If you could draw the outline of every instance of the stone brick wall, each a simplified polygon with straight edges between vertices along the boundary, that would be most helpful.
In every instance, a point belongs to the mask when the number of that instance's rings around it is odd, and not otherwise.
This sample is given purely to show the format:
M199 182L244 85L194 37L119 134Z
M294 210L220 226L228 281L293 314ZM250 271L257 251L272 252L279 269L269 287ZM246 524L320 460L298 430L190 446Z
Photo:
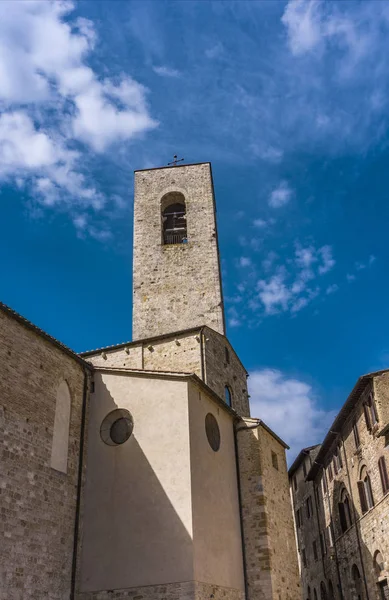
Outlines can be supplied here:
M216 392L220 397L225 398L225 386L229 387L231 391L232 401L232 406L241 416L250 417L250 410L247 386L247 373L245 369L226 338L209 328L205 328L204 335L205 380L208 386ZM226 348L228 353L228 359L226 355Z
M377 459L384 456L389 469L389 449L380 433L388 423L389 390L387 373L366 380L365 385L360 388L353 405L345 417L339 434L334 436L332 444L328 447L323 460L324 468L319 471L314 482L319 510L319 530L323 531L332 523L335 545L331 548L326 534L327 551L324 556L320 555L320 568L317 563L308 565L304 587L305 594L307 584L319 591L322 580L328 589L330 579L335 590L338 588L336 598L340 598L339 589L341 586L344 600L356 600L357 594L351 571L354 564L360 572L363 597L372 600L382 600L377 582L389 576L389 493L383 493ZM358 486L363 466L368 470L375 505L364 514L362 512ZM379 421L370 431L367 427L363 405L368 398L373 389ZM349 497L352 524L346 532L342 531L340 520L339 505L344 489ZM379 577L374 567L374 556L377 551L381 552L385 565ZM335 473L333 458L336 450L341 453L343 466ZM357 448L353 428L354 423L357 427L360 443ZM309 536L308 525L304 523L304 535ZM303 486L306 492L311 484L307 481ZM327 493L323 485L324 476L327 482ZM329 464L332 464L332 481L329 472Z
M77 600L122 600L126 599L135 600L208 600L212 598L215 600L244 600L244 594L236 590L195 581L189 581L156 586L151 586L116 590L85 593L81 593L77 595Z
M247 387L247 376L246 371L226 337L207 327L205 327L169 337L157 338L144 342L133 342L124 347L109 349L83 354L84 358L95 366L102 367L114 367L161 371L169 371L194 373L204 380L209 387L223 399L225 398L225 386L230 387L232 398L232 406L241 416L249 416L249 401ZM203 361L200 355L203 347ZM228 352L228 361L226 357L226 348Z
M134 227L133 284L133 339L139 339L185 329L205 324L224 334L224 316L220 275L214 198L210 163L197 164L135 172ZM187 244L163 245L162 237L161 199L169 192L181 192L185 197L187 216Z
M1 537L0 568L0 600L40 600L45 597L54 600L69 598L70 589L76 502L84 373L81 365L53 344L27 328L0 310L0 443L1 447L0 476ZM68 384L72 399L67 474L51 469L50 464L57 388L64 379Z
M289 492L285 453L285 449L264 427L260 426L253 429L243 429L237 432L243 523L243 529L247 570L248 600L298 600L301 596L299 581L296 548ZM277 455L278 469L273 466L272 451ZM245 419L247 426L251 427L256 421L249 419Z
M306 475L310 469L318 453L320 446L311 449L307 449L305 455L296 469L290 479L290 494L292 499L295 528L297 543L302 590L304 600L309 597L308 587L310 588L312 596L314 587L311 581L322 580L322 570L321 553L319 531L320 531L319 518L320 510L316 503L314 483L305 481ZM313 542L317 544L318 558L315 560L313 554ZM308 517L307 506L308 501L313 512ZM302 523L302 527L298 521L297 514L298 510ZM304 566L303 555L305 553L307 564Z

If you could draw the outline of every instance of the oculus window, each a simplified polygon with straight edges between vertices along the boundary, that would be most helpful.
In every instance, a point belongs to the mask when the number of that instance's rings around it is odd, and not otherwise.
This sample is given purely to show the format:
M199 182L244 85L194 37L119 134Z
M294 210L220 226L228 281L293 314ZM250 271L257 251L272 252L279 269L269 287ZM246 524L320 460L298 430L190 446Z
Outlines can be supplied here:
M103 421L100 428L100 434L103 441L108 445L115 446L120 445L126 442L132 434L134 425L133 417L129 411L125 409L116 409L108 414Z

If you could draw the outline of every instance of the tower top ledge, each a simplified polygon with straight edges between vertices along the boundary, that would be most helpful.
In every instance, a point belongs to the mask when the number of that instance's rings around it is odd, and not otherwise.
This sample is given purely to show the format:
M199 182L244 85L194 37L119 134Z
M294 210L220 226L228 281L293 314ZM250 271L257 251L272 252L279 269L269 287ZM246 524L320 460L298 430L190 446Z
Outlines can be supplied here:
M134 173L141 172L158 170L167 169L174 169L178 168L195 166L206 165L210 165L212 164L208 161L204 162L174 165L169 166L167 165L159 167L156 167L144 169L138 169L134 170Z

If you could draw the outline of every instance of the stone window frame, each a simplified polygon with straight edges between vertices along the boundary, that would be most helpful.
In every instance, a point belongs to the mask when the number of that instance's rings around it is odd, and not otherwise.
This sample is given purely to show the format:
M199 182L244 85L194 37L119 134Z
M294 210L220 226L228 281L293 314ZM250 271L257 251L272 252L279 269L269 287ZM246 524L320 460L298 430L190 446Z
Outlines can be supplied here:
M373 508L375 504L374 499L370 476L366 465L364 463L360 469L359 481L357 482L359 494L360 504L362 514L364 514Z
M353 425L352 425L354 437L355 447L357 451L359 449L361 445L358 427L357 425L357 421L355 418L353 421Z
M353 524L350 506L350 502L349 495L345 486L341 490L340 496L340 500L338 504L338 508L340 529L342 534L349 530Z
M385 562L383 558L382 554L380 550L376 550L374 553L373 558L373 565L374 571L377 577L377 579L382 575L385 569ZM380 556L380 561L379 559Z
M187 217L188 209L186 195L182 189L172 189L164 190L160 200L161 229L161 244L163 247L170 246L185 246L188 242L188 221ZM182 204L185 210L184 214L185 224L185 232L181 240L176 242L166 242L165 232L164 229L165 217L164 213L169 207L176 204Z
M376 429L376 427L379 421L377 410L375 403L374 395L372 390L370 390L367 400L364 401L363 406L364 414L365 418L366 426L369 432L371 432Z
M384 495L386 495L389 491L389 477L388 470L384 456L381 456L378 461L378 465L380 474L382 489Z
M56 389L56 396L52 443L51 449L50 466L53 469L67 475L68 463L70 429L70 425L72 406L72 394L68 383L64 377L60 381Z
M232 393L231 387L230 387L227 382L224 387L224 396L226 404L230 407L232 407L233 394Z
M279 470L278 462L278 458L277 453L272 450L271 452L272 466L277 470Z

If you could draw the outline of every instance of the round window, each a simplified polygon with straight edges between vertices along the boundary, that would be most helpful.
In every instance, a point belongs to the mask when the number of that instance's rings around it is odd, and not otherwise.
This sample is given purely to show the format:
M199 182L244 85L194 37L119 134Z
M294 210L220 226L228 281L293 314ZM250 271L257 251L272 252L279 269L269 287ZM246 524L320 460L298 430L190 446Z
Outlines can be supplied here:
M212 413L207 413L205 420L205 429L208 441L211 447L215 452L219 450L220 446L220 430L216 419Z
M133 417L129 411L125 409L116 409L107 415L101 424L100 433L102 440L107 444L113 446L123 444L128 440L132 433L134 425Z

